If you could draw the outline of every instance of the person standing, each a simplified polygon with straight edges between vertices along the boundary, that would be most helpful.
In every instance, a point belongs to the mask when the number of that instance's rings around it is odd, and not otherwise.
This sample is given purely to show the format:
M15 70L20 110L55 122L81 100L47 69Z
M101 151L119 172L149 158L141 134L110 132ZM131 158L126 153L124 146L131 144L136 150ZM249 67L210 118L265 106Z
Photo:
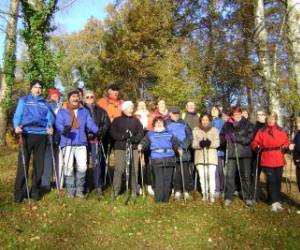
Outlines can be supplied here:
M217 151L218 157L218 163L216 167L216 176L215 180L216 186L216 192L215 194L216 198L220 198L220 194L224 192L224 170L223 172L224 164L224 158L225 154L224 152L224 148L220 147L219 147ZM220 133L224 125L224 120L220 117L222 117L222 114L218 106L214 106L211 108L212 126L218 130L218 133Z
M171 193L171 189L174 170L176 165L176 150L182 156L182 149L180 149L180 144L176 137L166 130L164 118L160 117L156 117L153 121L153 131L149 131L146 135L142 140L138 146L138 151L150 151L150 160L154 174L154 198L156 202L168 202Z
M253 202L251 199L251 168L252 150L250 144L253 138L254 126L251 122L242 116L242 111L240 107L233 107L230 113L232 120L225 123L220 134L221 142L226 145L227 149L228 156L228 160L226 168L226 172L225 203L226 207L232 203L234 193L235 185L235 178L238 169L238 173L241 184L242 195L244 200L245 200L246 206L252 206Z
M22 152L20 151L18 159L18 164L14 192L14 199L17 203L22 202L24 198L28 197L28 195L35 200L40 200L42 196L41 181L44 165L44 157L47 140L47 134L53 135L53 125L54 119L48 104L42 95L42 82L38 80L33 80L30 84L30 94L19 99L13 119L13 124L15 133L20 135L21 141L21 146L23 149L25 161L25 166L23 166L22 157ZM33 165L32 184L30 194L27 194L26 183L25 178L28 177L28 173L30 158L32 151L33 153Z
M121 110L121 106L123 102L120 98L120 87L116 84L112 84L108 87L106 95L97 101L97 105L102 108L106 111L109 117L111 122L117 117L121 116L122 114Z
M200 123L198 127L194 128L193 133L193 142L192 146L195 150L195 165L197 168L200 178L201 188L203 196L203 200L205 201L209 200L212 204L215 202L216 178L216 167L218 164L218 160L217 149L220 145L219 132L216 128L212 127L211 120L212 122L212 118L208 113L203 113L200 117Z
M148 130L152 130L153 128L153 122L154 118L160 116L161 118L162 116L165 121L168 119L169 119L169 114L165 101L161 99L157 103L157 107L155 111L151 112L148 122Z
M272 212L277 212L283 210L281 203L281 197L280 193L281 187L281 183L283 171L283 167L285 164L284 153L288 152L289 143L289 139L287 133L277 124L278 118L278 114L275 112L270 112L267 117L267 125L257 131L254 139L251 144L253 150L261 154L260 159L260 164L262 171L266 174L267 178L267 189Z
M114 119L111 125L110 134L111 138L113 139L115 152L115 167L113 179L113 185L114 189L113 195L115 199L120 193L121 189L121 184L122 176L125 171L126 167L126 146L129 139L132 144L133 152L133 166L131 174L131 191L133 198L136 198L137 192L137 188L138 164L138 155L137 146L143 137L144 133L143 127L141 123L137 118L133 116L134 106L133 101L124 101L121 107L122 115ZM133 178L134 175L137 178Z
M54 129L53 134L50 138L48 135L47 142L45 151L44 164L44 169L42 177L42 191L43 193L47 193L51 191L51 183L53 175L53 168L56 166L53 166L52 153L51 144L50 140L52 140L53 154L56 165L57 167L58 165L59 151L59 146L60 136L58 132L56 130L54 125ZM55 88L53 89L49 89L48 92L48 104L51 110L53 116L55 120L55 118L59 108L60 95L61 95L59 90Z
M190 171L189 165L190 159L191 161L190 148L192 143L193 137L191 129L180 117L180 111L179 107L171 107L169 111L170 111L170 119L166 121L166 126L167 130L177 138L183 151L182 157L183 171L183 175L185 186L185 191L183 194L185 197L185 199L190 199L189 193L192 189L192 175ZM175 199L180 200L183 189L182 176L179 158L175 170L174 183Z
M84 189L87 167L87 148L88 143L86 133L87 128L99 138L102 132L96 125L88 110L80 104L80 95L78 90L75 90L68 93L68 101L65 108L62 108L58 111L55 124L57 129L61 135L60 145L63 149L63 167L64 179L66 190L66 195L70 198L75 196L81 198L85 198ZM76 168L74 168L74 161L76 158Z
M101 128L101 133L97 136L91 131L87 130L88 144L88 149L91 153L93 166L93 182L96 193L99 199L102 197L103 193L105 173L105 161L103 156L102 147L98 145L101 143L106 144L110 125L110 120L105 110L95 105L95 97L94 92L90 90L85 90L83 97L84 107L88 110L98 128ZM103 144L103 149L107 146Z
M199 123L199 119L200 115L197 113L196 106L195 102L189 101L186 105L186 113L185 111L182 115L182 118L189 126L192 130L196 127L198 127Z

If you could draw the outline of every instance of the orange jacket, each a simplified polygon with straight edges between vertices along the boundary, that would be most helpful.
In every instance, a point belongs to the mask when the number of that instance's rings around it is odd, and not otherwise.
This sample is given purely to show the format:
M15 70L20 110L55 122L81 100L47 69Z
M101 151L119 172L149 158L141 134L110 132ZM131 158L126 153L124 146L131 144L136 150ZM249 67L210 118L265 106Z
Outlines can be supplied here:
M103 97L97 101L97 105L102 108L105 109L111 121L115 118L121 116L122 112L121 111L121 106L123 102L123 101L118 99L116 100L112 99L108 97Z

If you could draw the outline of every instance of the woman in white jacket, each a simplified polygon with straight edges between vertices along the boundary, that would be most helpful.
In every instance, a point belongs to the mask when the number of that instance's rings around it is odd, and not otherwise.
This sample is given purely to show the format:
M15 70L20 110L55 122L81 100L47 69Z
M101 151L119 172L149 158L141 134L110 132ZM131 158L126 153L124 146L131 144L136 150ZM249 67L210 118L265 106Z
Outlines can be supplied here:
M204 202L209 200L212 204L215 200L215 187L216 189L215 181L215 177L216 167L218 163L218 159L217 150L220 144L219 133L217 129L213 127L211 123L212 119L210 115L204 112L199 119L199 127L194 128L193 133L193 142L192 146L195 150L195 165L199 174L201 186Z

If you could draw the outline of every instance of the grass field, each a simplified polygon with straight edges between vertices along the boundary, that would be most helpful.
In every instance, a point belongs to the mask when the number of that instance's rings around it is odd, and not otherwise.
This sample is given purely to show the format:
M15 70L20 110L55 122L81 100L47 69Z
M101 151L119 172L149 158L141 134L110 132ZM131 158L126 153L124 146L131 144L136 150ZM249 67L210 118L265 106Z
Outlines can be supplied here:
M14 204L12 195L16 166L17 151L7 148L0 148L0 249L7 249L300 249L300 215L295 214L297 207L300 202L300 197L293 184L293 195L294 203L290 216L286 211L276 214L270 213L268 205L260 201L254 212L244 207L242 202L236 199L232 207L223 209L219 203L209 205L202 202L199 194L194 194L194 199L186 205L173 201L165 205L155 204L149 196L144 200L140 197L135 204L124 205L123 197L114 202L110 201L110 193L107 193L103 201L99 202L93 193L85 200L63 198L59 200L55 191L45 196L42 201L33 203L31 210L27 203Z

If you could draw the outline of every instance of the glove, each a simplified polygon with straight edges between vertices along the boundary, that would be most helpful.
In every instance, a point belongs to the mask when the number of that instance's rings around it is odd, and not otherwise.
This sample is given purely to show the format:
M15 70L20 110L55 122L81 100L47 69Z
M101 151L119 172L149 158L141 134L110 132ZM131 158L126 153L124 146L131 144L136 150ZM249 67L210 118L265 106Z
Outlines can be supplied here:
M289 149L287 147L283 146L281 147L281 151L283 154L287 154L289 151Z
M225 136L224 135L226 141L233 142L233 143L236 142L236 138L234 133L226 133Z
M258 144L254 149L255 152L258 153L260 152L261 148Z
M97 139L100 141L102 140L103 135L101 130L98 130L98 132L96 134Z
M202 140L199 142L199 146L202 148L205 148L206 146L206 140Z
M72 128L70 125L66 125L65 127L64 125L63 134L66 134L70 132Z
M92 140L96 137L95 136L92 132L88 132L87 136L88 140Z
M206 146L205 144L206 148L209 148L211 144L211 141L208 139L206 139L205 143L206 141Z

